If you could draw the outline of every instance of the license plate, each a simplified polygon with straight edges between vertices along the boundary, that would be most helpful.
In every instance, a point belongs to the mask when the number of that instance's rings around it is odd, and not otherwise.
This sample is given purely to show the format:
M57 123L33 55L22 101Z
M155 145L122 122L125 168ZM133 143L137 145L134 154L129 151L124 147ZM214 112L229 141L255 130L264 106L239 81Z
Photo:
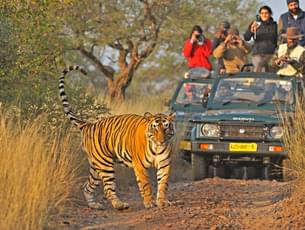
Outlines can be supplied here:
M255 143L230 143L229 146L229 151L234 152L256 152L257 150L257 144Z

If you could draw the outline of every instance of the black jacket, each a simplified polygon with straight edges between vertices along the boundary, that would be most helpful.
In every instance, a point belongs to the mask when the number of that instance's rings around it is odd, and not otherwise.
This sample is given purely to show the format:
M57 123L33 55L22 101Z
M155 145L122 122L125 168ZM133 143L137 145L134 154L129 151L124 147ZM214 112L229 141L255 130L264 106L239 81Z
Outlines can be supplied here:
M250 30L252 22L249 26L247 30L244 35L244 39L247 41L251 40L252 37L254 40L254 42L252 50L253 55L258 54L274 54L275 51L277 47L277 41L278 35L277 28L277 24L272 18L267 22L261 22L260 26L258 28L255 37L254 34Z

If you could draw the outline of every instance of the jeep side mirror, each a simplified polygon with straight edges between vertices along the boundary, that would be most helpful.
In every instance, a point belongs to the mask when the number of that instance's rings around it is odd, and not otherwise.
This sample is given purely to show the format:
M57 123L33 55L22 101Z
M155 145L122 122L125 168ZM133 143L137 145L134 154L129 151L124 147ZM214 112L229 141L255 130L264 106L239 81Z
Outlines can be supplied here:
M207 105L208 100L211 89L210 88L206 88L203 93L202 104L203 107L206 107Z
M205 108L207 105L208 101L208 97L209 96L205 95L204 96L202 99L202 106Z

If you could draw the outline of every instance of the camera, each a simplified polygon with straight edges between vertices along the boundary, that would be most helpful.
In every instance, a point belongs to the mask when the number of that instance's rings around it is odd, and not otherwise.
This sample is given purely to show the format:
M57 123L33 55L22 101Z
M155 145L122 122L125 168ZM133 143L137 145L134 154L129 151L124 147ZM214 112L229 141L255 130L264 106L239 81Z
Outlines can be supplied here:
M197 33L196 38L198 41L198 42L203 43L204 39L204 35L202 34L198 34Z
M226 28L225 27L222 33L225 38L228 34L228 29Z
M261 24L261 19L259 15L256 15L256 22L258 28Z
M256 40L256 32L257 28L261 25L261 19L259 15L256 15L256 22L255 20L256 25L256 29L254 33L254 40Z

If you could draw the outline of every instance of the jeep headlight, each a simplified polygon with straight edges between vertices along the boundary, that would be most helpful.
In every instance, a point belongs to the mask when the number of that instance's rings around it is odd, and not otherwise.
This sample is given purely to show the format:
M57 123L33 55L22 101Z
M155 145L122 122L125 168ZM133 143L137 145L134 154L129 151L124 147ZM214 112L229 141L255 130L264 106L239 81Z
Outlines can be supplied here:
M205 124L201 126L201 134L202 136L213 137L219 137L220 133L219 125L215 124Z
M276 126L275 126L271 128L269 134L270 132L270 136L275 139L279 139L282 138L283 134L283 130L282 127Z

